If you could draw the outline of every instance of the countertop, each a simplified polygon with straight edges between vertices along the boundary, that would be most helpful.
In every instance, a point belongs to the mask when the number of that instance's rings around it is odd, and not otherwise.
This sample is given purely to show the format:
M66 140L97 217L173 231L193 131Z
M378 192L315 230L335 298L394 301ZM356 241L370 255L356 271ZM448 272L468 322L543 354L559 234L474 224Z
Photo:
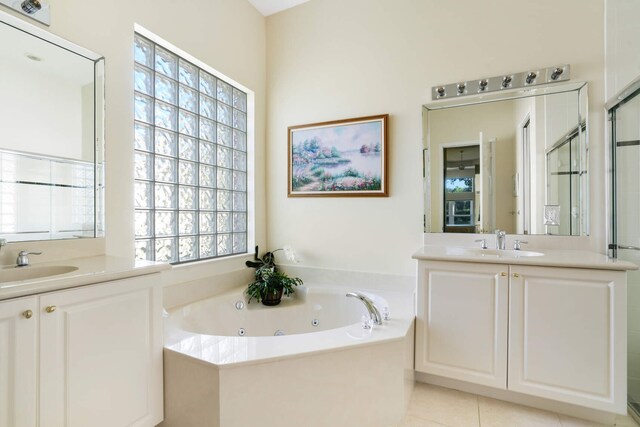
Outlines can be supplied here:
M26 267L18 267L6 266L0 269L0 301L13 298L82 286L154 273L170 269L171 265L165 263L134 260L126 258L107 256L93 256L95 257L75 258L62 261L39 263L34 263ZM71 272L26 280L7 282L3 281L3 271L12 268L18 268L25 269L58 266L75 266L77 269Z
M490 249L483 250L478 247L463 247L432 245L426 245L413 254L412 258L419 260L468 262L500 264L559 267L566 268L580 268L606 270L617 270L622 271L639 269L636 264L626 261L609 258L608 256L596 252L577 250L555 250L545 249L538 251L543 254L539 256L522 256L528 252L538 252L533 249L524 251L520 254L513 250L498 251Z

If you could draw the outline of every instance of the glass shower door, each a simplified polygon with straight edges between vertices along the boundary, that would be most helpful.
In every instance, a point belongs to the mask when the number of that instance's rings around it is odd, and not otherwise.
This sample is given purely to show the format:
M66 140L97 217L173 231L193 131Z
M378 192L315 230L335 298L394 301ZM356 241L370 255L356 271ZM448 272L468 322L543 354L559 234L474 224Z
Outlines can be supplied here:
M615 173L613 181L613 202L612 243L618 258L640 265L640 92L619 104L610 111L612 122L612 160ZM640 415L640 272L631 270L628 274L628 392L629 408Z

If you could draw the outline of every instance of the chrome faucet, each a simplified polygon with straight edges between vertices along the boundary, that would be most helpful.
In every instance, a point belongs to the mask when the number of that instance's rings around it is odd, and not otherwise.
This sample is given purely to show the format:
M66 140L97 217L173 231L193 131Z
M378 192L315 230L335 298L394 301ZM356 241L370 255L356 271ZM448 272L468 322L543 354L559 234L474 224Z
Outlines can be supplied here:
M19 253L16 261L17 267L21 267L28 266L29 264L29 260L28 255L40 255L43 253L41 252L34 252L20 251Z
M363 303L367 309L371 318L376 325L382 325L382 317L378 309L370 298L358 292L350 292L345 295L348 297L354 297L360 299Z
M506 248L506 232L501 230L496 230L496 249L501 250L505 250Z

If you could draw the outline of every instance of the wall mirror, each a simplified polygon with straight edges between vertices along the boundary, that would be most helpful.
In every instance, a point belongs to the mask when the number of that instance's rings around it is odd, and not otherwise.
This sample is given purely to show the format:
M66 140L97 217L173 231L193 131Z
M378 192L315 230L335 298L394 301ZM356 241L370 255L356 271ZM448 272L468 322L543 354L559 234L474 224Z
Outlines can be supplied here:
M98 237L103 235L104 197L103 139L104 119L104 60L100 56L9 15L0 13L0 127L2 133L0 140L0 237L11 241L23 241Z
M589 235L588 192L587 83L562 83L532 89L516 90L434 102L423 106L424 152L425 232L488 233L503 230L510 234L547 234L573 236Z

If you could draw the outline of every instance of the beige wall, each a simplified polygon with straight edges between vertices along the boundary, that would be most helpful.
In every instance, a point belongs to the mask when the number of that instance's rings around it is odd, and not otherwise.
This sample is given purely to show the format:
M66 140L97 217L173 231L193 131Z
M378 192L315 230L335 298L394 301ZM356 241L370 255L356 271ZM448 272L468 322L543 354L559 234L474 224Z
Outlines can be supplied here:
M248 2L237 0L190 0L187 4L173 0L138 0L126 3L91 0L55 0L50 31L106 56L107 90L107 224L106 253L133 257L132 154L133 89L132 62L133 23L138 23L256 92L256 128L257 242L263 246L269 229L269 248L292 243L306 265L414 275L414 264L409 255L422 243L422 176L421 105L430 101L430 88L437 84L564 63L572 64L572 79L590 81L591 167L592 183L604 182L603 114L603 2L574 0L527 3L497 0L483 8L474 1L445 2L434 0L315 0L265 19ZM381 113L390 113L389 164L390 198L286 198L286 126ZM100 252L101 240L95 242L39 242L21 245L21 249L43 249L50 257L90 253L87 245ZM591 200L592 246L600 250L603 232L604 185L593 185ZM225 260L216 264L222 269L241 267L241 260ZM4 248L0 261L10 263L17 246ZM181 271L197 270L205 274L209 266L180 266Z
M636 0L605 0L606 8L606 67L607 71L606 80L606 100L610 99L635 79L640 77L640 54L640 26L638 22L638 15L640 11L640 3Z
M603 60L604 4L601 0L585 1L580 0L523 2L500 0L481 4L472 0L449 2L433 0L314 0L300 6L267 18L267 68L269 97L267 107L267 212L270 248L289 243L298 249L304 263L315 266L405 274L414 274L415 266L409 255L421 245L423 220L421 105L430 102L430 87L440 84L566 63L571 63L572 80L590 81L591 164L592 182L602 181L604 174L603 114L604 72ZM389 151L390 198L286 198L287 126L382 113L390 113ZM604 202L604 187L592 186L591 208L592 248L601 250L604 233L604 217L600 208Z
M266 63L265 56L265 18L245 0L191 0L184 2L173 0L139 0L128 2L93 0L57 0L52 3L51 27L38 26L106 57L106 207L106 254L133 258L133 39L134 23L137 23L219 71L254 91L256 95L256 157L257 242L263 246L266 239L265 223L264 156ZM2 254L2 263L13 263L12 254L20 248L40 248L46 253L39 260L64 256L72 253L77 257L76 248L87 242L37 242L30 244L11 244ZM205 264L181 266L182 276L186 272L207 274L211 268ZM239 268L243 266L243 260L216 261L218 269L228 268L221 264L233 264ZM79 251L86 254L91 251Z

